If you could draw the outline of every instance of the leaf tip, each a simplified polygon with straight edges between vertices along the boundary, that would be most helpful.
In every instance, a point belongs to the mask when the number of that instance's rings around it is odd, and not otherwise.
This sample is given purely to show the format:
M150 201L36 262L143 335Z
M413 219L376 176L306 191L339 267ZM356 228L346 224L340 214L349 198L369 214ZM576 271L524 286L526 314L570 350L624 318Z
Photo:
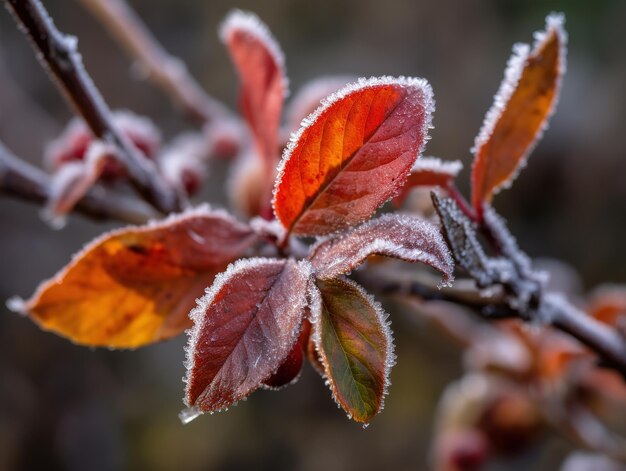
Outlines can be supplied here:
M27 302L22 298L18 296L13 296L6 300L6 307L11 311L20 315L24 316L28 316L28 311Z
M266 24L255 14L251 12L238 9L233 9L227 15L218 28L218 35L223 44L227 44L236 33L240 32L256 40L264 45L273 58L276 64L281 68L286 82L285 65L285 56L278 42L275 38ZM289 93L289 88L287 83L285 83L283 93L286 98Z

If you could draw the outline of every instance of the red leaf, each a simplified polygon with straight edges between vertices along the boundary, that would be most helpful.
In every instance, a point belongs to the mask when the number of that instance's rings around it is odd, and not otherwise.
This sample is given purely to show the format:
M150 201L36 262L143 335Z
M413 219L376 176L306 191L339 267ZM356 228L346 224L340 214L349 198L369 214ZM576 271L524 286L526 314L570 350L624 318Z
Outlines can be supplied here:
M547 19L546 31L536 35L536 41L532 52L526 44L519 44L514 47L514 52L508 64L504 79L496 96L492 107L487 114L483 126L476 139L473 151L475 155L472 173L472 202L480 216L482 212L482 205L491 201L493 194L502 188L510 185L524 163L527 156L539 138L553 112L560 90L561 79L565 69L566 34L563 28L563 17L559 15L550 15Z
M437 227L417 217L394 214L386 214L363 225L345 234L322 241L313 247L309 256L317 278L328 279L350 272L362 263L371 255L380 255L397 258L411 262L422 262L436 269L442 273L446 282L450 282L453 277L454 263L446 243Z
M387 392L390 370L395 360L391 335L386 319L386 315L379 306L359 285L348 279L317 280L316 305L312 309L314 314L313 337L324 368L324 373L336 402L346 411L349 417L358 422L368 423L383 407L383 399Z
M411 170L406 183L393 201L398 207L402 204L411 190L417 187L439 187L446 190L454 181L463 167L461 161L442 161L441 159L433 157L422 157L416 161Z
M235 10L230 13L222 25L220 31L221 38L227 47L241 80L241 90L240 103L244 116L251 128L259 153L266 162L268 169L273 170L278 159L278 136L280 120L284 98L287 93L287 80L285 76L283 55L276 41L265 24L254 14Z
M53 331L79 344L120 348L133 348L177 335L190 325L187 314L204 288L227 263L241 256L258 239L248 226L238 222L223 211L211 211L203 207L146 226L125 228L108 233L92 242L53 278L41 284L30 300L12 305L27 314L44 329Z
M186 365L187 369L185 401L187 405L203 412L209 412L221 410L246 397L271 376L286 359L298 338L306 305L306 294L310 276L310 265L306 262L297 262L293 260L259 259L239 260L219 277L191 313L194 326L189 336Z
M322 235L345 228L368 219L379 206L395 195L406 179L411 167L424 147L433 109L432 91L426 80L383 77L364 80L347 86L325 100L319 109L303 121L304 125L293 137L284 154L275 188L274 209L277 217L289 231L299 235Z

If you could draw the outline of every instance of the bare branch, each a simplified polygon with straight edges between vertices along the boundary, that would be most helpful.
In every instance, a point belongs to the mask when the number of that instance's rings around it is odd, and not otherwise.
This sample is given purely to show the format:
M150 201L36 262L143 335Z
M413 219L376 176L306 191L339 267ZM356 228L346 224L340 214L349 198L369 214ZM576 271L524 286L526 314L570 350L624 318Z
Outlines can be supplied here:
M0 142L0 193L42 205L46 203L49 197L51 184L50 177L44 172L12 154L4 145ZM94 188L83 198L79 201L74 210L96 220L116 220L129 223L142 224L157 216L147 205L140 200L109 193L102 188Z
M224 105L207 94L197 82L189 73L184 63L179 59L171 55L165 50L139 17L124 0L80 0L85 7L104 24L114 38L144 67L150 78L168 94L180 107L186 114L202 125L219 119L232 118L232 114Z
M111 118L111 112L83 66L81 57L76 46L76 38L62 34L56 27L39 0L4 0L20 26L31 40L43 67L49 70L67 99L86 122L96 137L118 148L118 156L128 170L132 183L145 198L157 208L164 212L171 212L181 209L180 196L163 181L153 163L142 156L140 152L125 135L118 130Z

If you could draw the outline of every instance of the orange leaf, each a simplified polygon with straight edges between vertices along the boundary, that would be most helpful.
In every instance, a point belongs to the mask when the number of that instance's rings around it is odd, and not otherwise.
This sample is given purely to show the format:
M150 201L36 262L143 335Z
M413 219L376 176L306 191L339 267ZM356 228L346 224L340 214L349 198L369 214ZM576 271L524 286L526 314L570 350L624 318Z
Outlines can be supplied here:
M424 147L433 109L432 90L426 81L420 79L383 77L364 80L347 86L325 100L319 109L303 121L304 127L294 135L283 156L275 188L274 207L276 216L289 231L299 235L323 235L367 220L380 205L395 195L406 179L411 167Z
M538 34L533 50L524 44L516 45L493 105L487 114L483 126L476 139L473 151L475 155L472 173L472 203L480 215L482 211L482 205L491 201L493 194L503 187L509 186L546 126L548 120L554 109L560 89L561 79L565 69L566 34L563 28L563 17L559 15L549 15L546 21L546 31Z
M134 348L177 335L192 324L187 315L206 286L211 284L216 273L224 269L227 263L241 256L255 242L256 237L249 227L236 221L223 211L211 211L203 207L146 226L125 228L108 233L92 242L53 278L41 284L31 299L13 306L25 312L44 329L53 331L79 344L120 348Z
M241 80L241 90L240 103L242 112L250 127L259 153L267 164L268 170L273 170L278 160L278 135L280 120L284 98L287 92L287 80L285 75L283 54L266 25L254 14L235 10L228 15L220 30L221 39L227 47Z

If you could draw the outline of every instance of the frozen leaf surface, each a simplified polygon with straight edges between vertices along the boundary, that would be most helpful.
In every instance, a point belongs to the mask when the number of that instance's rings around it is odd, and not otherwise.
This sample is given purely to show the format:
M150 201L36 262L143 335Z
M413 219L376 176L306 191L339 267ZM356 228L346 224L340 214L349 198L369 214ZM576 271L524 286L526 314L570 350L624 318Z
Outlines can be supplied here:
M494 104L487 114L482 128L477 137L473 151L475 155L472 173L472 202L480 215L483 202L490 202L494 193L511 183L544 129L556 103L560 89L561 79L565 69L566 34L563 28L563 17L559 15L550 15L547 19L546 31L535 34L536 41L532 52L527 44L519 44L515 46L513 55L509 61L502 84L494 99Z
M205 287L211 284L216 273L224 269L227 263L241 256L256 240L256 236L248 226L238 222L223 211L214 211L202 207L162 221L144 226L120 229L104 235L87 245L71 262L54 277L40 285L33 297L21 305L21 309L44 329L53 331L79 344L120 348L133 348L177 335L190 325L187 314Z
M306 306L306 294L311 272L309 263L304 261L264 259L260 258L239 261L218 277L190 315L195 323L189 335L186 366L187 367L185 401L188 406L207 412L222 410L242 399L261 386L284 363L297 341Z
M315 314L313 335L325 374L335 400L347 413L349 417L358 422L367 423L382 409L389 382L389 372L395 361L392 338L386 319L386 315L377 303L358 285L350 280L343 279L317 280L321 300L319 312Z
M327 239L313 247L310 258L317 277L323 279L333 278L351 271L362 263L371 255L380 255L397 258L411 262L422 262L440 271L444 276L446 282L451 281L454 268L454 263L445 241L437 227L417 217L394 214L387 214L366 223L348 233Z
M288 85L285 73L283 55L276 41L265 24L254 14L235 10L228 15L221 27L220 35L228 50L241 80L240 104L243 114L250 126L259 151L270 169L274 169L278 158L278 146L277 141L282 108Z
M277 217L288 230L298 235L322 235L348 227L368 219L379 206L395 195L404 183L411 167L424 147L434 107L431 88L424 79L382 77L358 80L325 99L320 107L303 122L303 127L294 135L283 155L275 188L274 209Z

